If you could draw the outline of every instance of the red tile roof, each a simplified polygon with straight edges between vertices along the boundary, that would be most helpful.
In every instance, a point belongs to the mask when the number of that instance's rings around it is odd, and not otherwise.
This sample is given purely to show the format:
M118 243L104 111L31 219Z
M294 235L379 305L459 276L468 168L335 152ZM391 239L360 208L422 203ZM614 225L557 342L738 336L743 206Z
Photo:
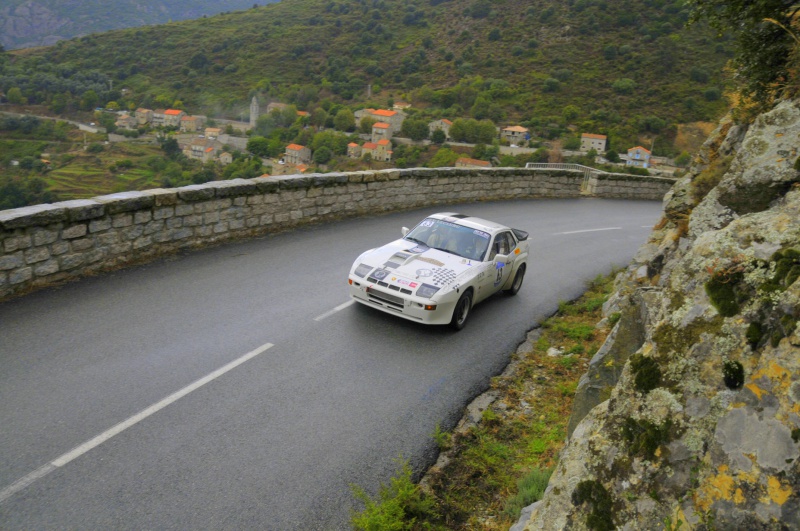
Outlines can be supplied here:
M587 138L600 139L604 140L608 137L605 135L586 133L581 134L582 138Z
M460 157L462 158L457 159L456 163L468 164L472 165L481 166L491 166L491 163L487 161L476 159L469 158L465 157Z
M651 151L641 146L635 146L637 147L629 148L628 151L641 150L649 154L651 153Z
M182 113L183 113L183 111L174 109L168 109L163 113L166 115L178 115Z
M380 116L391 117L397 115L397 111L383 110L385 109L380 109L372 112L372 114Z
M304 146L296 144L290 144L285 148L288 150L299 151L304 149Z
M382 139L377 142L378 145L389 145L390 143L391 142L387 139Z
M377 144L370 142L365 142L362 147L364 148L362 149L371 149L369 150L375 149L377 148Z
M391 127L390 124L383 122L376 122L373 126L373 128L386 129L390 128Z

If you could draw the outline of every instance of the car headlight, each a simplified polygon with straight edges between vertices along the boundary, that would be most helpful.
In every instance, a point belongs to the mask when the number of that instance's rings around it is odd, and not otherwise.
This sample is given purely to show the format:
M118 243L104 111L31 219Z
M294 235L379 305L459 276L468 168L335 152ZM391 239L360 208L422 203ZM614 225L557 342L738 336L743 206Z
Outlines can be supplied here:
M371 268L373 267L363 263L358 265L354 272L355 275L360 277L363 278L373 269Z
M440 288L432 285L427 284L423 284L416 290L416 296L430 299L434 295L438 292Z

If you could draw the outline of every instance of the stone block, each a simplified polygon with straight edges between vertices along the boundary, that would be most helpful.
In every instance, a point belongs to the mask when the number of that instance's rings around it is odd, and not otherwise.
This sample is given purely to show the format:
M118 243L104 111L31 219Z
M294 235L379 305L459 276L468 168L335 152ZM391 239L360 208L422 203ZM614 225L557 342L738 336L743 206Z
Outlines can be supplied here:
M9 274L8 279L8 283L11 285L15 285L23 283L32 280L33 276L33 269L30 267L24 267L26 268L19 269Z
M66 240L73 239L82 237L87 234L87 224L78 224L62 229L61 234L61 238Z
M133 224L133 215L129 213L125 213L112 216L112 228L120 228L127 227Z
M37 265L34 269L34 274L38 277L50 275L59 272L59 267L58 260L52 259Z
M166 219L174 216L175 212L175 208L171 206L164 207L158 208L153 211L153 220L159 220Z
M60 258L60 264L61 270L68 270L73 269L80 266L84 264L84 258L83 254L68 254L70 255L65 255Z
M25 261L28 265L36 263L41 262L50 258L51 256L49 249L46 247L34 247L24 252Z
M55 223L66 221L67 217L67 208L49 204L42 205L36 205L1 211L0 212L0 227L6 230L10 230L20 228L46 226Z
M113 244L119 241L119 235L115 232L108 233L96 236L96 242L97 246L105 246Z
M176 216L188 216L194 214L194 205L181 204L176 206L174 211Z
M89 226L89 233L95 233L108 230L112 227L111 219L107 217L105 218L90 221Z
M106 212L111 215L123 212L139 211L153 207L155 203L155 195L150 191L130 191L112 194L94 198L94 201L104 204L106 208Z
M183 200L192 202L209 200L214 198L215 189L204 185L191 185L183 187L177 189L178 197Z
M26 249L32 247L32 241L31 236L27 234L22 235L9 237L4 240L4 250L6 253L10 253L20 249Z
M73 222L84 221L99 218L104 216L106 212L104 204L90 199L80 199L55 203L59 206L65 207L67 211L67 220Z
M5 256L0 256L0 270L8 270L15 269L21 267L25 264L23 254L21 251L13 254L3 255Z
M153 245L153 238L150 236L144 236L139 238L134 241L132 246L133 250L139 250Z
M81 239L76 239L71 242L71 248L73 252L79 252L84 251L94 246L94 240L90 238L85 238Z
M154 189L149 191L154 195L154 207L173 206L178 203L178 192L174 189Z
M136 212L134 215L134 223L139 224L146 223L152 220L152 211L143 211L141 212Z
M64 241L57 241L51 245L51 254L55 256L61 255L69 252L70 246L68 242Z
M52 243L58 239L58 230L37 229L32 230L33 243L35 246L39 246L46 245Z
M143 235L148 235L153 234L158 231L162 230L166 223L162 220L157 221L152 221L144 224L143 229Z
M235 197L247 195L253 195L259 192L257 184L247 179L241 179L240 178L223 181L214 181L205 184L214 189L216 197Z

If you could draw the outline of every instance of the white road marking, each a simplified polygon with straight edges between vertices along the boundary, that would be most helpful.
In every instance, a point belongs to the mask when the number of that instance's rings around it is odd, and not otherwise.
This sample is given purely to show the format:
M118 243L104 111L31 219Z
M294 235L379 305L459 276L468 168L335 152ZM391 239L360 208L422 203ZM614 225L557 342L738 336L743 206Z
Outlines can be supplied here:
M118 424L18 480L0 492L0 503L60 467L65 465L130 427L134 425L192 392L218 378L233 369L269 349L275 345L267 343L218 369Z
M606 228L592 229L573 231L557 233L552 233L555 235L563 235L583 233L592 232L602 231L617 230L621 230L623 227L610 227Z
M351 300L336 307L329 311L314 318L315 321L320 321L354 304L355 301L351 299Z

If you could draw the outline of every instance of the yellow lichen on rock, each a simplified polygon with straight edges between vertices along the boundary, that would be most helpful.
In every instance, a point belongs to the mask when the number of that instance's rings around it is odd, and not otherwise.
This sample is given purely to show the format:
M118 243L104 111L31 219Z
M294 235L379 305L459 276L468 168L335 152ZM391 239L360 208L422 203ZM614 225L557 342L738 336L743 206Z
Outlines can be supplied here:
M783 485L779 479L771 475L768 479L767 489L769 500L779 505L783 505L792 495L793 491L791 487L787 485Z

